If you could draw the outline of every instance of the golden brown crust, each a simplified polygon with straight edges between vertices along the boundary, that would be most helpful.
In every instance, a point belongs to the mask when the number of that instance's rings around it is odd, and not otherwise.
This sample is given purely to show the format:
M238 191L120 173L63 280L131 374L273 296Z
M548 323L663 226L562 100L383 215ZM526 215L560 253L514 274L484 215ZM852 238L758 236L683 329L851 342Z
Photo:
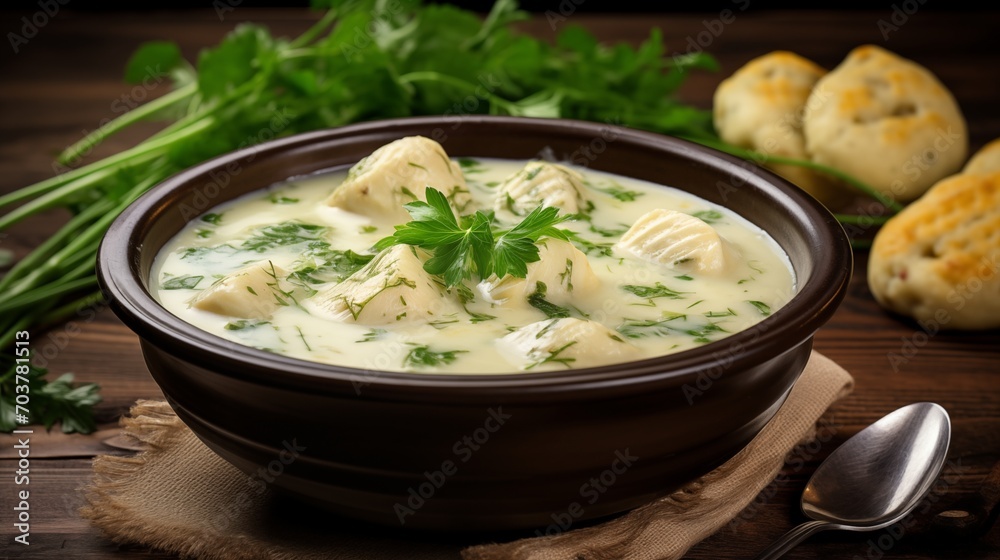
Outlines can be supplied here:
M982 174L987 173L991 173L1000 171L1000 139L996 139L986 145L972 156L963 169L962 173L977 173Z
M886 195L904 201L916 199L938 180L958 171L967 154L966 123L954 98L935 76L924 67L878 47L868 45L857 48L836 68L818 82L807 102L803 124L807 151L814 161L840 169L868 183Z
M870 287L877 300L887 308L923 320L935 320L947 328L972 329L1000 327L1000 184L1000 172L989 174L962 174L940 181L923 197L888 222L877 235L872 248L868 278Z
M806 102L814 85L827 71L811 61L787 51L776 51L750 61L718 86L714 99L714 122L721 138L728 143L761 152L768 155L808 160L801 123ZM767 164L769 168L832 207L840 206L854 195L850 189L813 170L793 165Z

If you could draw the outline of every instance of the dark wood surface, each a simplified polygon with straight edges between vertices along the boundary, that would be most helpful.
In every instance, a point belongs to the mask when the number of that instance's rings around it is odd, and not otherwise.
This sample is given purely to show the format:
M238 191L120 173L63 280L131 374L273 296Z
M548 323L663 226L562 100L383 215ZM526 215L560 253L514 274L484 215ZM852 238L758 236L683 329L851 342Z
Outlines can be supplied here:
M815 465L842 441L894 408L916 401L936 401L949 410L955 426L949 466L931 497L933 511L973 491L1000 454L1000 337L997 332L944 333L926 337L912 324L886 314L873 301L865 282L867 254L859 251L849 296L831 322L816 335L816 347L853 373L858 383L853 394L830 410L826 419L834 437L818 449L806 450L782 474L736 522L692 549L687 557L703 559L749 558L801 519L798 498ZM122 110L117 101L131 94L119 77L129 53L143 40L166 39L178 41L189 60L204 46L215 44L237 21L263 22L279 34L298 35L315 16L306 12L235 9L221 22L212 11L126 15L76 15L66 8L13 56L7 43L0 47L0 192L6 192L52 175L53 155ZM716 83L751 58L775 49L794 50L832 68L852 47L865 43L880 44L927 65L954 92L969 122L973 149L1000 135L1000 44L996 40L1000 12L973 14L917 11L885 40L877 22L891 19L891 6L878 11L843 13L811 12L739 12L706 47L722 62L721 73L693 76L683 92L686 101L707 108ZM17 558L164 558L168 555L117 546L105 540L76 513L82 501L78 490L91 477L89 453L99 446L86 437L37 442L35 451L77 449L84 458L37 458L32 462L31 547L13 544L11 521L14 460L0 459L2 556ZM35 348L48 343L59 349L49 365L54 372L73 371L80 380L100 382L104 399L97 414L107 428L138 398L157 398L160 393L144 367L136 337L105 310L93 321L78 320L79 334L34 333ZM820 534L794 550L787 558L1000 559L1000 527L977 540L938 542L915 533L896 538L884 532ZM671 47L684 50L720 13L646 16L571 16L567 22L584 25L606 40L638 41L655 25L662 28ZM65 216L56 211L28 221L0 237L0 246L22 254L43 240ZM151 130L139 127L113 139L94 153L104 155L131 145ZM551 37L552 27L542 18L524 25L528 31ZM5 14L2 30L15 29L20 15ZM889 360L893 354L910 357L894 371ZM168 86L158 84L147 95L163 94ZM4 452L10 447L10 437L2 436Z

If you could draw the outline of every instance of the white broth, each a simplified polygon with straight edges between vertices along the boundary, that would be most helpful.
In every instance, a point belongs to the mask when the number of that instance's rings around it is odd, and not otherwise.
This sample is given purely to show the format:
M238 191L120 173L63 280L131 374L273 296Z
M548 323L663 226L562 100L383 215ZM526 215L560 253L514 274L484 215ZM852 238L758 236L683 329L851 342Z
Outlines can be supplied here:
M693 348L747 329L783 305L793 296L795 280L787 256L763 231L731 211L674 188L581 168L583 188L577 200L558 204L579 204L577 218L557 226L575 232L574 249L563 241L542 238L542 261L530 265L528 280L512 279L485 285L474 277L447 291L439 279L421 285L423 291L366 309L342 304L349 282L369 280L395 264L385 258L368 264L375 243L393 233L399 214L367 216L330 206L331 193L347 178L347 171L298 178L223 204L194 220L162 248L151 271L150 290L166 309L190 324L230 341L301 359L369 370L489 374L561 370L650 358ZM464 201L462 215L494 209L501 228L520 221L518 191L501 183L522 171L527 162L492 159L462 159L460 164L471 199ZM424 260L428 255L399 245L393 255ZM693 255L675 259L685 249Z

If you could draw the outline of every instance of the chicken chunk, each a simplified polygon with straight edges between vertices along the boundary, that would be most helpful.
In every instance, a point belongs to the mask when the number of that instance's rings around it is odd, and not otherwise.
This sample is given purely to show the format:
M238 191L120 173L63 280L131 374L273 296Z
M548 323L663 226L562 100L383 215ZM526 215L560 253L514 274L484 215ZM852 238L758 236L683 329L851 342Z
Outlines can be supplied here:
M501 338L497 343L502 354L514 365L524 370L532 369L543 364L561 364L569 368L589 367L625 361L638 350L614 331L597 322L572 318L560 318L541 321L529 324Z
M456 311L452 302L445 298L440 288L431 275L423 269L423 264L413 248L405 245L397 245L384 250L363 267L339 283L322 290L309 299L306 306L313 313L336 321L356 323L366 325L381 325L408 322L428 321Z
M346 179L329 197L327 204L347 211L396 224L408 221L410 217L402 205L417 200L426 201L425 191L428 185L444 193L456 212L461 212L472 200L460 167L449 159L441 145L428 138L416 136L399 139L380 148L351 168Z

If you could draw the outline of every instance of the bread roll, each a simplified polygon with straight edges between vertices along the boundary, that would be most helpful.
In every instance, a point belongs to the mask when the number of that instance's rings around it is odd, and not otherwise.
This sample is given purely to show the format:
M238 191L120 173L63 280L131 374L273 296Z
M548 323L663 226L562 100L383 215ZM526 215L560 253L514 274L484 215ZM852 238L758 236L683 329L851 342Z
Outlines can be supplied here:
M814 161L839 169L871 185L886 195L900 201L915 200L937 181L958 171L966 158L968 147L966 122L953 96L930 71L917 64L878 47L869 45L855 48L842 63L817 83L808 100L803 124L807 150Z
M939 182L920 199L889 220L875 237L871 252L868 275L869 287L879 303L890 310L913 317L929 328L927 321L945 329L984 329L1000 327L1000 183L1000 171L989 174L960 174Z
M814 86L826 71L811 61L789 52L777 51L752 60L719 85L714 97L714 123L721 138L728 143L772 155L808 160L801 123L806 102ZM817 172L800 166L769 164L769 168L811 194L829 207L838 207L854 196L852 190Z
M1000 171L1000 139L996 139L985 146L975 153L966 164L962 171L964 173L986 174Z

